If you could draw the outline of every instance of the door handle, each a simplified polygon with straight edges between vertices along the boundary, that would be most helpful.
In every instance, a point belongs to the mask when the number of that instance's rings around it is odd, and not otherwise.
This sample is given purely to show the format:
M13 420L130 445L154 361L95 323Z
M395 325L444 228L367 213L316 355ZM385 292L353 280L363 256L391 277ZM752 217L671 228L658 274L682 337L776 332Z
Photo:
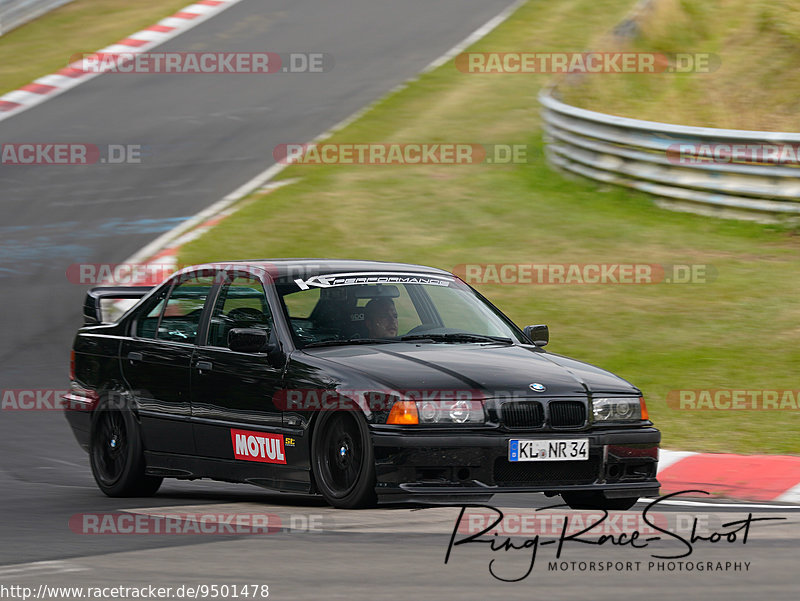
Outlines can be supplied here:
M143 354L139 352L135 352L133 351L128 353L127 357L131 362L138 361L142 361L143 359Z
M196 368L201 372L204 370L212 370L212 363L207 361L198 361L195 365Z

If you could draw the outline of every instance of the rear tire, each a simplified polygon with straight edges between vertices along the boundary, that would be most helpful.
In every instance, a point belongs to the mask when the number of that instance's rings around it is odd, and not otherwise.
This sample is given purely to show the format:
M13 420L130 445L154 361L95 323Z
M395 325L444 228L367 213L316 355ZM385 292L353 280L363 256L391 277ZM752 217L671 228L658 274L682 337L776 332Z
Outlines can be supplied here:
M105 398L98 406L92 417L89 454L92 472L99 489L110 497L146 497L154 495L161 485L163 478L145 475L145 464L139 426L129 407L115 407Z
M319 416L312 437L312 470L317 488L328 503L335 507L350 509L373 507L377 502L374 451L366 420L358 410L347 411L340 410L322 412Z
M638 501L639 497L628 497L608 499L601 493L595 492L575 492L571 493L560 493L563 499L571 509L580 510L628 510Z

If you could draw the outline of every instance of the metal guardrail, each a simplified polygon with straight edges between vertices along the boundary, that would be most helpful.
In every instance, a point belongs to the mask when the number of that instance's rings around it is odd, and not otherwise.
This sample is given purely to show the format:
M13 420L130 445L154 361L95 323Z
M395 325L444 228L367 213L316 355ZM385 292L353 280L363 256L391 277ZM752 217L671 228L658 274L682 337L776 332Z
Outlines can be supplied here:
M21 25L53 9L73 1L74 0L0 0L0 36Z
M789 146L800 150L800 133L749 131L686 126L631 119L587 110L567 105L556 98L552 89L545 89L539 95L544 125L547 157L550 163L562 169L599 181L633 188L655 195L657 205L670 209L770 223L800 219L800 157L784 156L784 164L759 162L739 157L729 162L702 162L677 160L679 147L698 149L703 145L752 145L763 148L769 145Z

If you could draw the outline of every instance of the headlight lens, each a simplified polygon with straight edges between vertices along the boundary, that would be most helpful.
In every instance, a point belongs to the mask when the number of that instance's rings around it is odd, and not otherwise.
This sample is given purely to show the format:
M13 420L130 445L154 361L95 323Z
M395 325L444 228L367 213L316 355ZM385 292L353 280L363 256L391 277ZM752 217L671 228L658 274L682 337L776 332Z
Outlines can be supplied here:
M599 398L593 400L593 412L594 422L616 422L639 421L643 420L642 403L643 399L637 398Z
M467 401L458 401L451 406L449 412L449 418L456 423L466 423L470 418L470 407Z
M607 399L598 399L593 401L593 407L594 421L604 421L609 419L613 413L613 404Z
M435 403L428 401L422 403L418 403L418 409L420 420L424 423L435 423L439 417L439 410Z
M416 401L420 424L473 424L485 422L483 403L479 401L459 400L441 400L429 401Z

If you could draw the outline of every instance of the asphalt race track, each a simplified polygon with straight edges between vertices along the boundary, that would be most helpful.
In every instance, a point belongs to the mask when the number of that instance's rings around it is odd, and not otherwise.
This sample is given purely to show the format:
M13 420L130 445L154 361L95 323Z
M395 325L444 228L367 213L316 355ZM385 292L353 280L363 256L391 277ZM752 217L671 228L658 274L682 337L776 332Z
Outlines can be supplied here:
M142 164L0 167L0 271L3 335L0 344L0 380L3 390L66 388L70 341L80 323L84 288L66 280L65 270L73 263L121 262L160 234L234 190L270 165L275 145L307 141L407 79L510 4L509 0L354 0L331 2L246 0L162 46L157 50L319 52L333 55L336 66L328 73L256 75L104 75L0 124L0 143L140 144L145 148ZM86 454L76 445L61 413L54 411L1 411L0 416L0 504L0 586L173 586L267 584L274 599L487 599L495 595L510 599L616 598L641 593L671 599L718 599L796 599L800 508L737 505L663 506L663 519L681 529L697 514L710 531L729 532L724 523L753 516L788 518L752 524L749 540L711 544L700 540L688 561L750 563L748 570L686 571L646 569L654 550L572 543L563 555L568 561L642 561L640 571L547 571L555 550L544 545L531 575L517 583L502 582L489 574L489 562L496 558L496 573L513 578L525 573L530 551L491 552L484 544L456 546L447 565L443 562L459 510L454 507L392 507L360 512L335 511L317 500L276 495L247 486L167 481L154 499L112 500L102 495L92 481ZM158 512L271 513L281 528L270 535L193 534L84 534L74 529L76 514L113 511L146 516ZM512 512L529 512L553 501L534 494L494 499ZM682 546L672 541L663 548L673 553ZM641 515L642 503L630 515Z
M35 502L27 488L26 513L52 514L38 525L14 530L4 521L5 539L22 542L21 550L47 550L48 561L0 566L0 583L29 587L34 592L45 586L115 587L156 585L176 591L182 587L268 585L271 599L487 599L496 596L506 599L618 599L637 594L655 595L660 599L753 599L756 592L771 600L796 599L796 562L800 524L798 508L705 505L701 506L665 505L648 513L652 522L688 540L695 520L698 534L708 537L737 530L740 525L725 525L752 517L787 519L752 523L745 544L740 529L734 542L725 535L719 543L697 540L689 557L663 560L652 556L676 557L687 552L688 546L668 534L644 548L565 542L561 557L556 560L556 546L566 514L558 508L536 513L547 501L538 495L497 498L516 549L502 550L503 535L496 539L496 553L480 543L454 545L448 563L444 563L460 507L389 507L363 511L339 511L308 500L286 498L259 492L249 494L231 487L198 485L191 489L169 485L152 501L125 504L101 499L85 488L40 487L45 495L57 492L63 503L47 497ZM237 536L224 533L198 534L184 526L172 526L171 534L139 535L115 534L133 522L94 522L87 531L107 534L77 534L66 527L70 511L116 512L124 506L128 516L176 516L201 520L204 516L268 514L280 531ZM621 541L620 532L648 534L641 503L631 512L616 512L603 524L578 538L597 542L602 533ZM535 520L549 514L532 569L532 536L520 536L521 514ZM569 512L568 536L602 518L597 514ZM454 541L462 540L476 530L465 530L471 522L465 517ZM84 522L72 520L76 530Z

